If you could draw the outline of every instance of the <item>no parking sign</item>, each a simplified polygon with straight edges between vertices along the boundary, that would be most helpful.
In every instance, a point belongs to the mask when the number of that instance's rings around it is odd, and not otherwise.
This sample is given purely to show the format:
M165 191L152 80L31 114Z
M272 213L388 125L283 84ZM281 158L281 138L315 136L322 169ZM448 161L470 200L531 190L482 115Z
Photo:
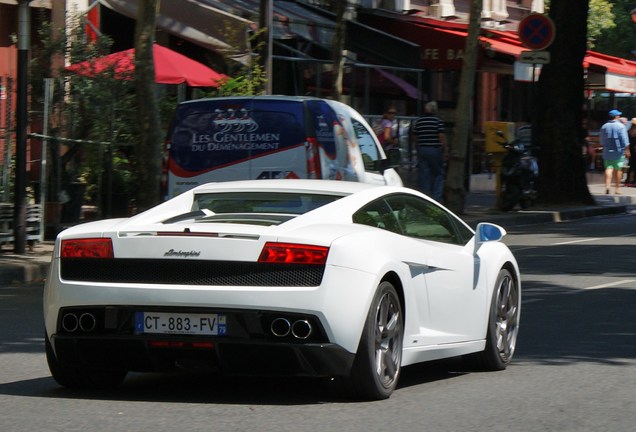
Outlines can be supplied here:
M518 35L521 41L524 46L533 50L542 50L548 47L553 42L555 35L555 27L553 22L547 15L536 13L532 13L520 21L518 28Z

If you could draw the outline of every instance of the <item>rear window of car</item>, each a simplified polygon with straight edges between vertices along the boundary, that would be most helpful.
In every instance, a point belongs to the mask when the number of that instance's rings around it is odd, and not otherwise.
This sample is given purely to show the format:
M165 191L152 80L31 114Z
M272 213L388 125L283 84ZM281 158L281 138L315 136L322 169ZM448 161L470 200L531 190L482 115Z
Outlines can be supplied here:
M223 193L208 193L195 195L194 202L192 210L208 210L216 214L244 214L248 213L259 214L287 214L300 215L340 199L342 196L335 195L300 193L256 192L225 192Z

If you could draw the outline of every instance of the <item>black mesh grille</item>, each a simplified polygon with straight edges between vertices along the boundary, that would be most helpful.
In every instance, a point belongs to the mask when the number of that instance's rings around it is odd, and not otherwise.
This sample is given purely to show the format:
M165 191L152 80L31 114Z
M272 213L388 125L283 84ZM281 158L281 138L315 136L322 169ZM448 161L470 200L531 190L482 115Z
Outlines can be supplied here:
M145 259L99 259L65 258L61 260L61 277L66 280L74 281L130 283L237 286L320 286L325 266L317 265L255 263L249 262L188 260Z

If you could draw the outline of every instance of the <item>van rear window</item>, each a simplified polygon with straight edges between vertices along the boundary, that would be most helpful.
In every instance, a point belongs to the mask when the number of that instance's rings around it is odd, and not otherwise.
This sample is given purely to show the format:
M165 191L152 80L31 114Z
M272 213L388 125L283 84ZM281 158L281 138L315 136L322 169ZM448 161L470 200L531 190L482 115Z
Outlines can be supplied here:
M307 106L309 114L309 119L312 129L312 134L316 139L321 148L324 150L328 158L332 159L336 159L336 137L334 131L334 127L339 121L334 111L323 101L308 101Z
M171 161L187 172L201 172L277 152L296 146L304 145L306 136L302 120L302 102L269 100L264 102L250 99L235 99L230 101L218 100L209 100L179 105L171 135L170 153Z

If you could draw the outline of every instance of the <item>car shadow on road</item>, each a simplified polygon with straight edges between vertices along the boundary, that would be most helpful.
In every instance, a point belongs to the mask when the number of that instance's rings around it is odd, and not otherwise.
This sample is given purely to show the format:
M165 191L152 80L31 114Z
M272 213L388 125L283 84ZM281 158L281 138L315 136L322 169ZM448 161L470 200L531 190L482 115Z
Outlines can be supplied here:
M0 384L0 395L85 400L103 400L133 402L205 403L229 404L278 405L282 406L299 405L308 405L333 402L344 403L354 403L362 401L346 398L335 381L327 379L292 377L264 377L222 376L208 373L180 372L171 374L139 373L130 373L122 385L112 389L68 389L61 387L50 377L37 378ZM457 376L458 362L451 359L406 367L401 376L398 389L448 379Z
M183 372L168 374L143 374L131 373L120 386L110 389L69 389L61 387L50 377L37 378L0 384L0 395L31 397L86 400L102 400L134 402L203 403L226 404L286 405L309 405L339 400L339 396L331 387L329 381L291 377L227 377L204 373Z

